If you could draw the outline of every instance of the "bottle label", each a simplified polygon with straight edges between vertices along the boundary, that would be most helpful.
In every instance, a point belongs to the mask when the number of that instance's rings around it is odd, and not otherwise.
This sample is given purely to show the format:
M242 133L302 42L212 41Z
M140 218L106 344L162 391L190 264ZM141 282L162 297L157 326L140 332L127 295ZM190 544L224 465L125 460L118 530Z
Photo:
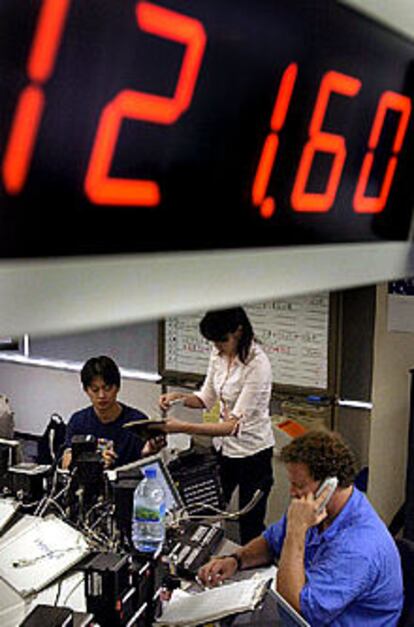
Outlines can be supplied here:
M138 506L135 510L134 514L137 521L148 522L162 522L165 517L165 504L161 504L158 510L154 510L156 509L147 508L143 506Z

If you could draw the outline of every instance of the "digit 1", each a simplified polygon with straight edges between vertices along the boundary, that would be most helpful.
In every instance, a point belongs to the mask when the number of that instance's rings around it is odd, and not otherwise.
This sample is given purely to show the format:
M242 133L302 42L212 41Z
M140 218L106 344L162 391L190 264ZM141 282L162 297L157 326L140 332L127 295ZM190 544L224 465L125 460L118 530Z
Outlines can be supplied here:
M124 117L167 125L174 124L178 119L190 106L199 73L206 42L206 35L202 24L197 20L145 1L137 3L136 12L138 24L144 31L184 44L186 48L173 97L165 97L143 92L128 90L121 91L104 108L100 118L85 180L85 192L92 203L111 205L111 204L145 206L154 206L160 203L160 192L158 184L154 181L116 178L110 177L109 173L122 121Z
M344 137L341 135L320 131L328 105L331 92L339 93L346 96L353 97L360 91L361 81L353 77L333 71L328 71L322 78L309 128L309 139L303 150L291 197L291 203L294 210L300 212L328 212L334 202L346 156L346 147ZM321 193L313 193L305 191L316 152L330 153L334 157L325 191Z
M269 179L273 168L279 145L279 138L278 134L284 125L295 83L298 71L298 67L296 63L291 63L283 73L271 118L270 125L272 132L268 134L265 140L253 184L252 193L252 201L255 206L260 206L260 213L263 218L269 218L274 214L275 208L275 202L274 198L266 195Z
M41 7L34 37L27 64L27 74L31 83L23 89L19 97L14 115L2 165L4 184L7 192L14 195L20 193L26 181L45 104L45 98L42 86L50 77L53 71L71 0L43 0Z
M379 101L375 117L373 123L368 143L368 150L364 158L353 201L353 207L355 212L360 213L380 213L385 207L390 191L398 161L398 154L401 150L407 129L411 113L411 100L407 97L391 91L386 91L382 95ZM393 155L389 158L379 196L373 197L369 197L365 195L374 160L374 152L377 147L388 109L394 110L400 112L400 117L392 148Z

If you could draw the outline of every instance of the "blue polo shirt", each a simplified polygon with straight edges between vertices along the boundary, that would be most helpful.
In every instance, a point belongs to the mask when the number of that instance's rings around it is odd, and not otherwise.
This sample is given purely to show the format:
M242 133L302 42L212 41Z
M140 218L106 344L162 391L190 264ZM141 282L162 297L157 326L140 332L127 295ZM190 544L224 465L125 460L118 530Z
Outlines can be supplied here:
M307 531L305 547L305 562L306 582L301 592L300 599L301 614L312 626L319 627L326 625L333 627L397 627L403 604L403 588L400 558L394 541L387 529L363 493L354 487L351 497L329 527L321 533L314 526ZM281 520L267 529L263 534L275 559L280 555L286 531L286 515Z
M144 414L136 409L120 403L122 410L121 414L115 421L108 423L101 422L97 416L92 406L87 407L76 412L71 417L67 426L64 448L71 448L71 440L74 435L90 435L108 440L112 440L114 444L114 449L117 456L114 467L121 466L140 459L142 450L145 443L130 430L122 428L124 424L131 421L146 419L149 418Z

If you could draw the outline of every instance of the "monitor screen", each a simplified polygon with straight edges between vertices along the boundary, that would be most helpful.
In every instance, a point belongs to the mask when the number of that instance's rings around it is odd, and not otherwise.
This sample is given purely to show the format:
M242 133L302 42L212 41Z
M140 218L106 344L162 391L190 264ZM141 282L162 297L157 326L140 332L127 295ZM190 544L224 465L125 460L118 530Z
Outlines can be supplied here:
M134 468L139 468L144 474L144 470L148 468L154 468L156 471L156 476L164 490L166 498L166 511L171 512L176 511L184 506L184 505L179 493L163 460L159 455L148 457L118 468L114 471L117 475L124 470L130 470Z
M158 0L154 3L142 0L8 0L0 3L0 196L1 258L215 250L350 242L405 241L409 237L414 190L413 41L333 0L209 0ZM192 228L190 239L187 230L199 220L204 228Z
M7 467L13 466L17 463L19 455L19 450L20 442L17 440L2 438L0 438L0 451L5 453L1 455L0 467L0 475L4 473L9 468Z
M276 603L279 616L282 623L283 627L311 627L309 623L286 601L282 595L272 588L268 592L273 598Z
M19 508L21 504L14 499L8 498L0 498L0 531L1 533L7 524L12 518Z

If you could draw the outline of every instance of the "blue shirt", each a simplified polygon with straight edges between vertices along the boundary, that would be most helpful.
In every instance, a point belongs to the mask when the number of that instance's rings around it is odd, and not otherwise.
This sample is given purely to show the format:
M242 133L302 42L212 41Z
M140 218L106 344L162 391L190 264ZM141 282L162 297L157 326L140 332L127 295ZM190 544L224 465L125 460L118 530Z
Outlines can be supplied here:
M306 582L300 594L300 606L303 617L314 627L329 625L333 627L397 627L403 604L403 590L401 566L398 550L392 537L364 494L354 487L351 497L339 514L322 534L314 526L307 531L305 546L305 564ZM263 534L276 560L280 555L286 531L286 515L281 520L267 529Z
M121 414L115 421L108 423L101 422L97 416L92 406L87 407L74 413L70 419L67 428L64 448L70 448L73 435L92 435L98 438L102 438L113 441L114 445L114 449L117 456L114 467L123 465L140 459L142 450L145 443L129 429L124 429L123 425L128 422L135 420L140 420L148 418L145 414L136 409L120 403L122 410Z

